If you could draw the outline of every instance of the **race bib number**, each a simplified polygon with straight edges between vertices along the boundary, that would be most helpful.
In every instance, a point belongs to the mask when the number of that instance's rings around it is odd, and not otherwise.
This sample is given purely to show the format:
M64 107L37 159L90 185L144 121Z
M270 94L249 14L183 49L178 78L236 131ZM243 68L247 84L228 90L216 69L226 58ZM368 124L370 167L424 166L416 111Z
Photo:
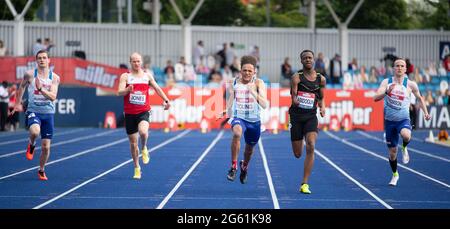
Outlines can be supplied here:
M299 107L305 109L313 109L315 97L315 94L299 91L297 97L297 98L299 102Z
M146 101L146 95L141 93L142 92L134 92L136 93L131 93L129 98L129 102L132 104L139 105L145 105Z

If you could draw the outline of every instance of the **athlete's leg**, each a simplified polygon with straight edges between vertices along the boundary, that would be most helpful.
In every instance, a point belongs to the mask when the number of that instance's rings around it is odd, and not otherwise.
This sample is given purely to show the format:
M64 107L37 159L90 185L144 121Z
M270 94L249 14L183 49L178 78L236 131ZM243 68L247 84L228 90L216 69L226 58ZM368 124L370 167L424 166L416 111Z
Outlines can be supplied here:
M303 132L303 128L299 120L296 119L295 116L291 116L291 118L289 126L290 131L292 148L294 155L296 158L300 158L302 154L303 146L303 138L304 140Z
M233 136L231 146L231 157L233 165L233 166L237 165L234 163L237 163L238 155L240 151L240 141L242 134L242 129L241 125L237 124L232 127Z
M137 168L139 168L140 167L139 162L139 157L138 140L138 133L133 133L135 134L129 134L128 136L130 144L130 150L132 158L134 163L134 167Z
M39 135L41 130L40 125L41 124L35 123L33 124L29 127L29 142L31 145L35 145L35 141L36 139Z
M142 120L144 121L140 121L138 125L138 129L140 138L140 144L142 150L143 148L147 146L148 132L149 127L149 123L150 122Z
M317 137L317 132L308 132L306 135L306 155L304 163L304 172L303 179L302 183L308 183L308 180L312 170L314 162L314 156L315 144Z
M43 172L45 168L45 166L49 158L50 154L51 139L42 139L41 149L40 162L40 168L39 170Z
M402 128L400 132L400 136L401 136L403 140L403 144L402 144L405 148L410 141L411 139L411 130L407 128Z
M293 141L291 142L294 155L296 158L300 158L302 154L303 144L303 139L301 140Z
M247 144L245 145L244 156L244 162L243 162L245 167L247 166L251 159L252 155L254 151L254 146Z

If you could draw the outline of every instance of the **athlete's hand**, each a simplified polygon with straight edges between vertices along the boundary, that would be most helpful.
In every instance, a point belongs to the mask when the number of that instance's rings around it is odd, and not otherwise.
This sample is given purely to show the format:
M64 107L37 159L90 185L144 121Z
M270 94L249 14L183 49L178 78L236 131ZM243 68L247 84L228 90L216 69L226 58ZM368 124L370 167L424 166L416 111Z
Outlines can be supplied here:
M168 110L170 107L171 106L169 101L164 101L163 106L164 106L164 110Z
M431 119L431 115L429 114L425 114L424 118L426 119L424 120L428 120L427 121Z
M22 110L22 105L20 104L15 104L13 109L9 115L10 116L11 116L16 112L21 112Z
M248 83L247 86L248 89L254 96L257 95L256 84L254 83Z
M298 107L300 104L296 96L295 98L291 98L292 102L295 107Z
M35 85L37 90L40 90L38 89L42 88L40 81L38 77L36 77L35 80Z
M126 91L130 92L133 91L134 88L132 84L130 84L127 88L126 86Z
M386 93L389 94L390 94L395 87L396 86L394 82L393 84L392 84L387 88Z
M320 109L320 113L321 117L324 117L325 115L325 108L322 109L322 106Z
M220 112L221 113L216 114L216 121L224 117L226 114L227 113L225 109L224 111Z

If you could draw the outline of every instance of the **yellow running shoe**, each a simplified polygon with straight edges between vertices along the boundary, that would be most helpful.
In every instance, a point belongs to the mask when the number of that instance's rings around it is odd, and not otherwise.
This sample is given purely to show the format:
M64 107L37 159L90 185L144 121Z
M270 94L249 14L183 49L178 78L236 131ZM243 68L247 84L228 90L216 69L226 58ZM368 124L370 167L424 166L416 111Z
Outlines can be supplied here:
M141 168L139 167L137 168L135 168L134 171L134 177L132 178L137 179L141 179Z
M142 150L142 159L144 164L148 164L150 159L148 151L146 145Z
M303 184L302 184L300 188L300 192L304 194L311 194L311 191L309 189L309 185L305 183Z

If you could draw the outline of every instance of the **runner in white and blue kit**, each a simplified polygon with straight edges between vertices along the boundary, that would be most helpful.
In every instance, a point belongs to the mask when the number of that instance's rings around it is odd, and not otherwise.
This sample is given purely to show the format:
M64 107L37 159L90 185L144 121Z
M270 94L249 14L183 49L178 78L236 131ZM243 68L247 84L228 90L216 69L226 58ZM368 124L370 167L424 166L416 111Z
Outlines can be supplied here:
M34 155L35 141L40 133L42 141L40 160L40 164L38 174L39 180L46 180L48 179L44 171L45 165L49 158L51 141L53 135L55 106L54 101L56 100L60 78L58 75L51 71L49 65L50 61L47 50L40 50L36 55L37 68L26 72L18 90L18 94L14 110L16 112L21 109L21 103L25 88L28 90L28 106L25 116L29 130L29 142L27 147L26 156L27 160L32 160Z
M407 150L407 146L411 139L411 128L409 111L411 92L415 95L419 102L420 107L424 113L425 120L430 120L431 116L429 115L423 98L420 94L416 82L410 81L405 73L406 71L406 61L403 59L397 59L394 63L394 76L383 80L380 85L374 98L375 102L384 99L384 121L386 140L387 146L389 150L389 161L393 174L389 185L396 186L399 178L399 174L397 170L397 147L399 140L399 135L401 136L403 141L402 146L402 160L405 165L409 162L409 155Z
M232 161L231 168L228 172L227 179L233 182L236 176L238 155L240 151L240 141L243 132L245 141L244 160L240 160L240 167L241 171L240 176L240 181L242 184L246 183L248 167L253 151L254 147L259 140L261 131L261 121L260 114L261 108L265 109L267 104L265 83L260 79L256 79L256 65L257 61L255 57L251 56L243 56L241 59L241 69L240 76L235 79L228 82L231 85L228 85L230 96L227 103L227 109L221 114L224 115L228 113L230 117L233 136L231 146L231 157Z

